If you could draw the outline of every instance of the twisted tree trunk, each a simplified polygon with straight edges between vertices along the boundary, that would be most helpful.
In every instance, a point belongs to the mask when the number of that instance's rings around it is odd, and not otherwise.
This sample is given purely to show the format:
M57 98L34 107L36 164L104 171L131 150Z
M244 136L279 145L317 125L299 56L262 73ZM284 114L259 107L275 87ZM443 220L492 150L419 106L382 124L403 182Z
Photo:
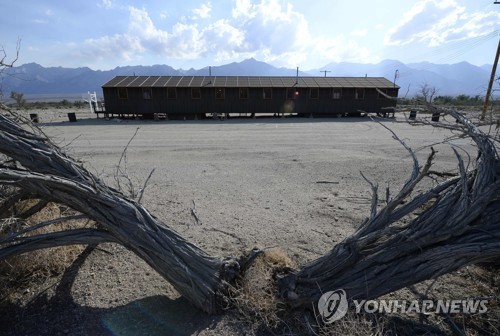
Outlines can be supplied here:
M468 120L455 111L446 111L462 124L479 149L475 170L466 173L462 159L455 150L459 166L460 176L446 181L425 192L418 194L411 199L407 198L422 178L427 175L434 155L434 149L421 169L413 151L399 139L413 157L414 165L412 174L397 196L377 213L377 186L372 184L373 197L371 215L354 234L335 246L329 253L301 267L298 271L282 274L279 281L282 298L292 306L311 307L325 291L344 289L349 299L372 299L410 285L454 271L466 265L500 257L500 163L494 143ZM398 221L424 205L429 207L406 225Z
M209 256L199 248L187 241L161 221L153 216L137 202L126 197L118 191L108 186L89 172L73 159L67 156L44 135L31 132L5 116L0 116L0 152L16 162L20 167L5 163L0 165L0 184L14 186L40 198L64 204L82 213L99 224L99 229L78 229L26 237L10 236L0 242L0 260L16 254L28 252L36 249L73 244L93 244L105 242L113 242L121 244L135 253L144 260L175 287L178 292L204 311L212 313L217 310L216 300L225 283L237 269L238 264L232 260Z
M464 125L463 131L469 134L479 148L476 170L466 172L461 157L457 154L461 174L409 199L414 187L428 174L434 155L433 151L422 168L411 149L398 139L409 150L415 162L412 175L397 195L378 212L377 185L372 185L373 194L371 215L351 237L333 247L329 253L295 270L282 271L278 276L278 287L282 300L292 307L309 307L326 291L343 288L351 299L369 299L457 269L468 264L500 256L500 163L494 143L465 118L453 111L447 111ZM227 259L211 256L189 242L152 215L138 203L105 184L64 153L38 130L30 130L7 116L0 116L0 152L8 158L0 164L0 184L20 188L20 194L6 199L0 209L8 207L16 197L34 194L39 198L64 204L78 211L100 224L98 229L77 229L53 233L24 236L19 232L15 232L0 241L0 259L41 248L72 244L91 244L110 242L122 244L143 259L195 305L210 314L217 310L217 300L225 295L225 285L242 272L248 261L239 265L236 259ZM407 224L399 222L402 218L411 214L429 202L433 203L421 214Z

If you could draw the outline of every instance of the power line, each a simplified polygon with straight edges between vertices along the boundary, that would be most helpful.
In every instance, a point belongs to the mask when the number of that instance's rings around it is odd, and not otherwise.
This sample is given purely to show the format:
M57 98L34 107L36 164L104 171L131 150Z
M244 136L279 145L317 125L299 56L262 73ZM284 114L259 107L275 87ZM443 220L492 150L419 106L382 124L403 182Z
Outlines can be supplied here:
M448 61L454 59L472 51L478 46L491 40L500 35L500 30L498 29L487 34L478 36L476 37L447 43L440 45L442 46L434 47L432 50L417 54L410 58L417 60L422 59L432 58L435 56L444 55L437 60L432 63L441 62L445 63ZM413 46L409 45L408 44L407 48L412 50Z
M451 46L442 46L432 52L423 54L423 55L444 54L444 49L454 50L449 54L440 58L432 63L446 63L467 53L484 43L489 41L494 38L500 35L500 30L496 30L488 34L471 39L458 42ZM437 64L431 64L429 65L420 67L417 69L413 69L409 71L403 72L400 75L401 77L405 77L410 75L417 71L424 70L429 70L435 67Z
M434 48L430 51L419 53L410 58L415 61L406 61L405 64L418 63L418 60L423 59L433 58L436 56L442 56L432 61L432 64L422 64L418 67L414 66L407 70L399 70L398 78L403 78L411 76L415 73L422 70L431 70L436 67L441 63L447 63L454 59L473 51L477 49L477 47L500 36L500 28L489 33L477 37L450 42ZM379 71L384 73L395 70L392 65L388 65L378 68ZM413 46L408 45L402 49L409 49L414 48Z

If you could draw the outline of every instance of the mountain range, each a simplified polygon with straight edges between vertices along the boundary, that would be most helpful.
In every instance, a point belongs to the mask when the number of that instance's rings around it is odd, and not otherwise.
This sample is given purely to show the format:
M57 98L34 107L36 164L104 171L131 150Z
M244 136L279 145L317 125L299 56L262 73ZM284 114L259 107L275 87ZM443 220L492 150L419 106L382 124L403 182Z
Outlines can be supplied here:
M167 65L133 66L117 67L111 70L93 70L87 67L75 68L51 67L44 67L35 63L30 63L7 69L1 75L1 89L5 97L9 97L11 91L22 92L27 97L44 96L63 97L72 95L77 98L86 93L95 91L100 95L102 85L117 75L185 75L218 76L234 75L241 76L295 76L298 69L278 68L252 58L239 62L209 68L182 70ZM426 62L406 64L395 60L385 60L377 64L346 63L348 62L330 63L321 68L304 71L299 71L299 76L324 76L327 70L326 76L355 77L384 77L392 81L401 87L399 97L411 97L418 93L422 85L426 84L438 89L438 95L448 95L455 96L460 94L484 96L491 72L491 65L477 66L464 62L453 64L435 64Z

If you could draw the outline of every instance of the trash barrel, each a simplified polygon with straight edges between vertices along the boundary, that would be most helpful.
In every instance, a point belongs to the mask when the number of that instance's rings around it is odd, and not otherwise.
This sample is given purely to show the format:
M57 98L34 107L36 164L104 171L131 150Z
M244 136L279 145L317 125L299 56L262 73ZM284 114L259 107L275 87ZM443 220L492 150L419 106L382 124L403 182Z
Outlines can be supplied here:
M439 122L440 114L438 111L437 113L433 113L432 116L431 120L434 122Z
M68 113L68 117L70 122L75 122L77 121L76 116L76 114L74 113Z
M410 112L409 119L411 120L415 120L417 115L417 111L415 110L411 110Z
M30 114L29 117L30 115L30 119L32 123L39 123L39 119L38 114Z

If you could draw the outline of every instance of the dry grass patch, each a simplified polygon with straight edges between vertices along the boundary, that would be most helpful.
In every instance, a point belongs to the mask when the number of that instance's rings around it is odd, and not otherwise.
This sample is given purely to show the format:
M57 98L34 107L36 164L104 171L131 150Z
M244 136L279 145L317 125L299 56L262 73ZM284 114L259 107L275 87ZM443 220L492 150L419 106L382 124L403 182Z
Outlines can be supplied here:
M280 301L277 295L277 289L274 277L277 270L287 267L293 268L297 266L288 255L282 250L278 248L271 248L265 250L257 256L251 265L245 272L241 280L237 284L237 288L233 288L232 297L235 305L247 320L252 320L261 323L270 328L275 328L282 322L282 318L281 314L284 310L284 305Z
M85 246L77 245L64 246L37 250L27 253L10 257L5 260L0 261L0 300L5 299L17 289L26 287L35 282L44 280L51 277L61 274L65 269L71 265L76 258L83 250ZM49 202L39 211L26 218L23 218L15 216L25 213L34 206L38 204L39 200L30 199L21 201L15 204L10 211L10 217L1 219L3 225L0 231L0 240L14 233L24 230L33 225L40 223L75 214L72 210L54 203ZM78 228L94 226L94 223L86 219L78 219L57 223L47 226L43 226L32 231L27 232L20 235L22 237L30 236Z

